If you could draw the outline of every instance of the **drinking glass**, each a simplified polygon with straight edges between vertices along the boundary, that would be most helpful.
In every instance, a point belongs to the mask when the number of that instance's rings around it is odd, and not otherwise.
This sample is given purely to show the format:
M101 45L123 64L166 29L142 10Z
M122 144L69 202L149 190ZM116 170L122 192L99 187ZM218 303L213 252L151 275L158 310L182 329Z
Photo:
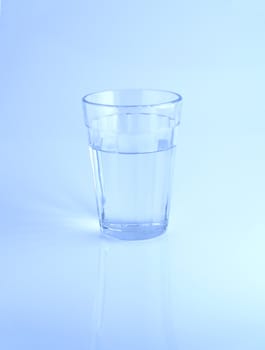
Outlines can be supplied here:
M87 94L83 99L85 122L88 132L89 149L93 171L99 221L102 233L121 239L131 240L152 238L165 232L168 224L172 178L177 137L177 130L180 123L181 104L182 98L179 94L170 91L146 89L128 89L124 90L110 90Z

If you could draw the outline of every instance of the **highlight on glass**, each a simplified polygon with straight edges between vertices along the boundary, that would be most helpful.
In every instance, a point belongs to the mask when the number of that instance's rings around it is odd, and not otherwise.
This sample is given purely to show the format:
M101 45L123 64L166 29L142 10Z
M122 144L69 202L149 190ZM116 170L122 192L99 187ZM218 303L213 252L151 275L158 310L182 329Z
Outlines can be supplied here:
M126 89L122 90L109 90L87 94L83 99L84 115L88 133L88 144L93 172L98 214L100 227L103 234L126 240L148 239L159 235L165 232L168 225L170 206L171 188L178 128L180 123L182 97L177 93L163 90L143 89Z

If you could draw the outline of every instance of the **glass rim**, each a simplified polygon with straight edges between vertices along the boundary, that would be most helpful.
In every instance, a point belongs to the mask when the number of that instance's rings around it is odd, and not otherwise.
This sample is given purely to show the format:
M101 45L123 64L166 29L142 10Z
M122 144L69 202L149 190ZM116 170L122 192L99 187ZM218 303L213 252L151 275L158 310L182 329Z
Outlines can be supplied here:
M101 90L87 94L82 98L83 103L90 105L101 107L117 108L150 107L155 107L167 105L174 104L181 102L183 98L182 97L181 95L175 92L169 90L157 89L134 88L127 88L125 89L111 89ZM115 92L131 92L129 91L136 92L136 91L143 92L166 93L172 95L172 99L165 99L165 101L157 103L129 104L108 104L104 103L94 102L88 98L102 93Z

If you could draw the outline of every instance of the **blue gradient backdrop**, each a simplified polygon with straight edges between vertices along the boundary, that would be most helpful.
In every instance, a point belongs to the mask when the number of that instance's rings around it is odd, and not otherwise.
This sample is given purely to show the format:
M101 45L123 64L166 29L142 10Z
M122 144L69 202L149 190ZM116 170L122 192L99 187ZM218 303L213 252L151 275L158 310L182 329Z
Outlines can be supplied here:
M187 350L265 350L265 221L264 217L265 197L265 106L264 102L265 80L265 5L261 0L187 1L127 1L115 0L87 1L83 0L65 1L2 0L0 23L0 266L0 349L60 350L152 350L170 349ZM182 93L184 99L183 118L180 132L175 174L170 226L166 237L147 242L131 243L109 242L99 238L92 179L87 147L87 136L83 121L81 98L85 93L100 89L138 87L169 89Z

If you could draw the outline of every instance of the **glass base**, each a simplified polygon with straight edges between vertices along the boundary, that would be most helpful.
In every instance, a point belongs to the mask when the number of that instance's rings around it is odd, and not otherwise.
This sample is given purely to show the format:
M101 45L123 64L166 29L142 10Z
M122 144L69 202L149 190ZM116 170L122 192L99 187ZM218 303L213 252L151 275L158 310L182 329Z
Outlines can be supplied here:
M167 222L159 223L150 223L120 224L116 224L103 222L101 225L101 231L104 235L113 237L122 240L144 240L152 238L159 236L165 232L167 227Z

